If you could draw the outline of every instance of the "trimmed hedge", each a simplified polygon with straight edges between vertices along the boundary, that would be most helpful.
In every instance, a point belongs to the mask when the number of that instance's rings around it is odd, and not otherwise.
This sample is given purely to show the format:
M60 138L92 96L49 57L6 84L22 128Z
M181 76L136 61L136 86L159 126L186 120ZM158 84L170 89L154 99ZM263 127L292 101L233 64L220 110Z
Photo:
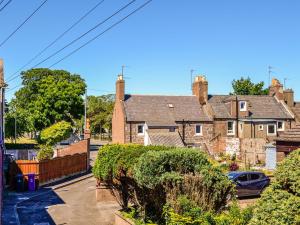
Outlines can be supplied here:
M139 217L146 221L154 221L160 224L165 224L165 218L162 212L166 204L175 209L176 199L183 194L187 194L189 200L193 201L201 207L203 211L208 210L214 212L221 210L226 205L227 201L226 196L235 194L233 185L224 174L209 161L205 153L200 150L184 148L177 148L158 146L149 146L131 145L108 145L104 146L99 150L93 171L94 176L101 182L105 182L113 186L117 192L116 196L124 210L128 210L129 203L135 207L138 213Z

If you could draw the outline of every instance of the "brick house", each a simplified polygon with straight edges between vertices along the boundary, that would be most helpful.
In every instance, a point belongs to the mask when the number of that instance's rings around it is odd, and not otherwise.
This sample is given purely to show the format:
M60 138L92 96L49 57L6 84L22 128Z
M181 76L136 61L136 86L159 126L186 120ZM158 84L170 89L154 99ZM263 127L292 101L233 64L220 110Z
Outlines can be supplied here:
M122 143L136 143L158 145L168 145L198 147L203 148L213 155L221 153L235 154L247 159L254 164L260 161L264 161L264 147L267 143L272 142L283 132L287 129L291 128L294 122L295 118L293 111L288 105L293 98L293 94L290 90L284 91L282 86L277 79L273 79L269 96L227 95L208 95L208 83L204 76L197 76L194 81L191 96L134 95L125 95L125 82L121 76L119 76L116 85L116 100L112 123L112 134L113 142Z
M205 88L201 85L193 88L197 95L189 96L176 96L154 95L135 95L125 94L125 82L122 76L118 76L116 83L116 99L112 121L112 139L114 143L136 143L148 145L186 146L191 147L200 147L203 149L210 149L209 141L213 136L213 121L206 109L201 103L204 97L202 89Z

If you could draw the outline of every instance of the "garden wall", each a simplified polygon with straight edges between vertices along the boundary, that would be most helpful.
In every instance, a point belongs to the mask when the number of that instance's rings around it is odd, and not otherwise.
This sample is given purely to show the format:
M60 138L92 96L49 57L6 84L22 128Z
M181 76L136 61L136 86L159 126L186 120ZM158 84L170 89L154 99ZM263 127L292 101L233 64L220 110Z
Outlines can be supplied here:
M63 156L76 154L85 153L89 152L89 149L90 139L85 139L67 146L68 147L58 149L54 151L54 157L63 157Z

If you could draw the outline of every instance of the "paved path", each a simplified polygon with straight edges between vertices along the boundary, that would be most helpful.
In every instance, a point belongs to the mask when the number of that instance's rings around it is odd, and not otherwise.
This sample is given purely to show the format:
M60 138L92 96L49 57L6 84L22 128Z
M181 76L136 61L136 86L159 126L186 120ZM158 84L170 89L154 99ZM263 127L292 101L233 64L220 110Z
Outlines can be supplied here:
M77 183L66 186L31 199L18 204L17 210L21 224L27 225L32 224L49 224L80 225L87 224L92 225L100 224L106 225L113 224L114 218L114 212L119 209L119 205L115 202L103 204L97 203L95 199L95 187L96 183L95 179L92 177Z
M26 192L20 193L12 192L6 193L4 200L3 225L50 225L54 224L67 225L78 225L76 224L85 225L106 225L113 224L114 216L114 212L120 208L116 202L112 202L104 204L98 203L97 204L95 195L96 183L90 172L90 174L83 175L63 181L58 182L47 187L42 188L35 192ZM90 151L91 161L91 165L93 165L98 151Z

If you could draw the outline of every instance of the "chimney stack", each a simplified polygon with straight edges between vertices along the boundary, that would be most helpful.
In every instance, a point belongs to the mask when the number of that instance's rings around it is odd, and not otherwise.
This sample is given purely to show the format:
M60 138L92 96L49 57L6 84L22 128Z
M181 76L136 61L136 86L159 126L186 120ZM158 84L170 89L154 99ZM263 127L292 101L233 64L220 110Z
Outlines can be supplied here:
M271 86L269 88L269 95L272 96L276 96L278 100L284 100L283 86L278 79L273 78L272 81Z
M194 81L192 91L193 91L193 95L197 96L198 99L200 104L203 105L207 103L208 99L208 83L205 77L203 76L196 76Z
M118 78L116 82L116 101L124 101L125 97L125 80L123 79L123 75L118 75Z
M287 89L283 91L284 95L284 100L286 104L290 107L293 107L294 105L294 91L291 89Z

